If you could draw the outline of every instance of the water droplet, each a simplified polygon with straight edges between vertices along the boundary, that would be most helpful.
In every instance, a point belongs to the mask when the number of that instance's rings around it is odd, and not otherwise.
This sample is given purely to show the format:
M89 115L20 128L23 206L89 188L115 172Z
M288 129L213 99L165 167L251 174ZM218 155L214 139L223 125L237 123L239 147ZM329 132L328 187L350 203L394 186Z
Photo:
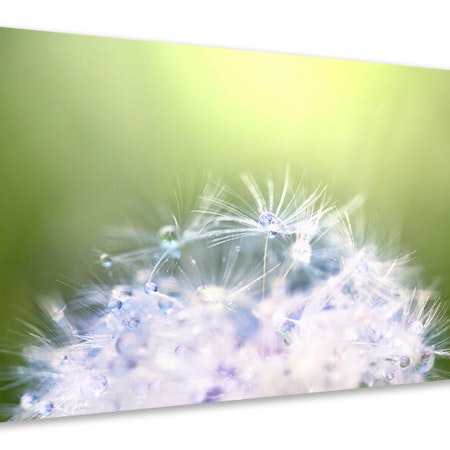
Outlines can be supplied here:
M100 255L100 264L101 264L103 268L109 268L111 267L113 262L111 256L106 253L104 253Z
M417 370L421 373L425 373L427 372L433 367L435 358L434 353L428 350L425 350L420 353L416 366Z
M411 331L419 335L423 332L424 328L424 327L421 321L416 321L411 324Z
M28 410L33 407L33 406L36 402L37 398L36 397L33 393L28 392L24 394L23 394L20 399L20 405L23 409Z
M264 231L268 233L269 237L273 237L276 236L279 230L278 223L278 219L274 214L269 211L267 211L262 213L259 217L258 221Z
M405 368L409 366L410 364L410 359L407 355L400 357L400 359L399 364L401 368Z
M312 254L312 249L310 243L302 239L297 239L292 246L290 250L291 257L298 263L305 264L309 264L311 260Z
M187 350L185 346L183 345L179 345L175 348L174 353L178 356L182 357L186 356Z
M126 285L117 285L112 289L111 294L112 297L120 300L125 301L133 297L133 290L130 286Z
M109 367L110 370L112 375L118 377L122 376L126 374L135 367L136 367L136 363L133 361L115 358L110 362Z
M38 412L42 415L50 414L54 409L54 406L52 402L44 401L45 402L41 402L38 407Z
M165 225L159 229L158 233L158 237L161 247L166 250L175 250L178 248L178 244L179 238L177 228L173 225Z
M115 298L111 298L108 302L108 310L111 312L117 312L121 309L123 305L122 301Z
M108 384L107 378L103 375L98 373L91 373L82 377L80 381L80 388L82 395L86 398L95 398L100 396L106 391Z
M158 287L157 287L156 283L152 282L153 281L149 281L145 283L144 287L144 291L147 295L151 295L153 293L158 291Z
M137 315L135 315L131 317L124 321L124 325L131 329L135 329L136 328L140 325L141 321L140 317Z
M394 378L394 373L392 372L387 372L386 374L386 378L388 381L392 381Z
M282 325L281 330L282 335L288 334L294 327L295 329L295 323L291 321L287 321Z
M117 352L123 357L127 359L134 358L136 357L141 347L141 340L139 336L132 332L128 332L123 334L117 339L115 347Z
M174 303L170 298L164 297L158 301L158 307L162 313L166 315L170 315L172 312L174 307Z

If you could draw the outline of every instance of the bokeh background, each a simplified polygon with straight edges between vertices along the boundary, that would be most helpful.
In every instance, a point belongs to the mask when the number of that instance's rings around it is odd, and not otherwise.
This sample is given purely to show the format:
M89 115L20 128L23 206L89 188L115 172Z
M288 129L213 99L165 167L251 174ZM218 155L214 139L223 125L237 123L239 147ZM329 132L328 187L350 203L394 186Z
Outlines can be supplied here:
M153 202L174 204L173 191L178 181L199 185L208 171L233 186L238 186L240 171L250 171L259 179L275 168L291 167L292 174L314 187L321 181L338 204L364 193L366 218L379 237L398 235L397 247L405 252L415 250L415 262L424 268L420 281L439 289L444 302L450 303L450 241L448 237L450 218L450 71L196 46L95 37L2 28L0 32L0 341L5 348L14 350L24 329L19 319L31 322L38 316L37 298L57 292L70 297L92 255L93 246L104 225L121 224ZM0 386L2 374L16 361L15 356L0 352ZM0 404L17 401L17 390L0 391ZM450 371L449 362L438 362L441 371Z

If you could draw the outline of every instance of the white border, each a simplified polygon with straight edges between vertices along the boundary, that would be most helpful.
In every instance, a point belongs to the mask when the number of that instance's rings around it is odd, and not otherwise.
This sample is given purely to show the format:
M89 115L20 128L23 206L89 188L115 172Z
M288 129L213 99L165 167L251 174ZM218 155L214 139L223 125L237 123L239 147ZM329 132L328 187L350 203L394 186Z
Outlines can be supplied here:
M450 69L450 31L445 1L332 1L223 1L125 1L0 0L0 26L50 31L278 52L438 68ZM137 448L256 449L260 446L277 450L289 448L405 448L412 444L414 448L441 448L446 446L448 423L442 409L447 407L450 389L449 381L412 386L220 404L42 421L37 423L0 424L1 448L58 449L132 449Z
M289 0L230 0L224 1L202 0L166 0L158 2L147 0L38 0L0 0L0 26L103 36L258 50L406 65L450 69L448 1L444 0L380 0L372 1L350 0L315 0L311 1Z
M450 380L413 385L383 388L362 389L349 391L223 403L198 405L57 419L47 419L26 423L0 423L0 437L2 448L20 448L36 450L103 449L192 449L196 450L265 449L319 449L326 448L363 449L446 448L448 437L448 418L446 411L450 390Z

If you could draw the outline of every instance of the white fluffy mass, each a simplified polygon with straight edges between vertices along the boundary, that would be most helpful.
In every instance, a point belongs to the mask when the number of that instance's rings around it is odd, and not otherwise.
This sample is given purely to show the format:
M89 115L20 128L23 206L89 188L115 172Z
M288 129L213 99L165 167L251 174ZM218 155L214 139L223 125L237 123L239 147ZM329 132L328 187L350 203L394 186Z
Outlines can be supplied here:
M52 301L44 306L50 317L52 333L42 330L23 352L25 363L16 370L16 378L27 383L19 404L13 411L12 420L53 417L243 399L420 382L430 378L436 356L447 356L437 343L447 328L436 297L419 286L416 273L408 267L408 257L382 257L378 248L353 232L351 227L352 203L340 209L329 204L320 189L306 196L301 189L294 189L288 174L279 191L271 181L261 187L249 176L243 176L245 193L239 195L225 187L209 188L200 196L198 204L186 217L174 217L149 230L130 230L129 236L136 236L136 246L117 253L100 252L98 262L99 275L92 285L81 288L69 302Z

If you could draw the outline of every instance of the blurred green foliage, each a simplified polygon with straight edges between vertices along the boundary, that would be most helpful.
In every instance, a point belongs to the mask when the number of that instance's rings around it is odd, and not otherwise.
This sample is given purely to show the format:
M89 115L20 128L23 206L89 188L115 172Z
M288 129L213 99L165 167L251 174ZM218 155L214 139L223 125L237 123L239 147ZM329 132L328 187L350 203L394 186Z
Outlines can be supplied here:
M234 185L241 171L251 171L258 179L276 167L291 166L292 173L314 187L321 181L339 205L359 193L366 194L366 218L381 239L398 231L400 247L405 253L416 249L415 262L424 267L422 281L439 289L445 302L450 300L450 242L447 237L450 220L450 71L215 48L0 28L0 340L15 349L15 332L24 330L16 318L33 322L37 315L36 298L56 292L70 295L81 280L72 279L70 274L84 267L91 257L93 242L104 225L121 224L152 202L175 202L172 193L177 183L199 184L208 171ZM0 353L0 374L13 362L15 357ZM15 391L0 392L0 403L16 401ZM441 362L440 369L450 370L449 363Z

